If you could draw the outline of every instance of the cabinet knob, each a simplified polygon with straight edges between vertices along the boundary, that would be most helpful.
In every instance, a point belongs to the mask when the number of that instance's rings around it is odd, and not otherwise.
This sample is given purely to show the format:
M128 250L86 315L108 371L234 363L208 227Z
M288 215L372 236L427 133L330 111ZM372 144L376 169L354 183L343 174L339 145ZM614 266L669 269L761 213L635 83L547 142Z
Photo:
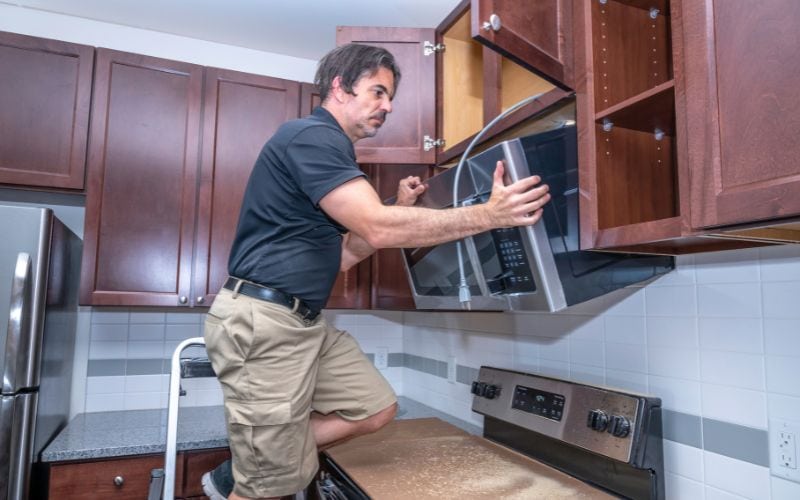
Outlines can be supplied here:
M482 28L486 31L492 30L496 32L500 30L502 26L501 20L500 20L499 16L495 14L491 14L489 20L483 23Z
M123 476L116 476L115 478L114 476L113 482L115 486L119 487L123 486L124 482L124 480Z
M202 296L198 296L195 302L198 304L203 304L204 302L204 297Z
M180 296L179 299L179 303L182 304L187 304L188 302L188 297L184 296Z

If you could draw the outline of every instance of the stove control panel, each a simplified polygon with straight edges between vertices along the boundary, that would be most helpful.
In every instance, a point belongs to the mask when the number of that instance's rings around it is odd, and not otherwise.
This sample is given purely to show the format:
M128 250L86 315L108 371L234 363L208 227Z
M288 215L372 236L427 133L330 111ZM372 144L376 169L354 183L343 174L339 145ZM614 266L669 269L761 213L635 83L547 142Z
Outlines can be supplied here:
M481 367L478 378L472 385L473 400L472 409L480 414L527 429L624 462L639 460L633 453L647 426L648 419L642 420L654 408L661 409L659 399L569 381L489 367Z
M556 394L528 387L516 385L514 395L512 401L512 408L524 411L550 419L557 421L561 421L563 414L565 401L565 397L560 394Z

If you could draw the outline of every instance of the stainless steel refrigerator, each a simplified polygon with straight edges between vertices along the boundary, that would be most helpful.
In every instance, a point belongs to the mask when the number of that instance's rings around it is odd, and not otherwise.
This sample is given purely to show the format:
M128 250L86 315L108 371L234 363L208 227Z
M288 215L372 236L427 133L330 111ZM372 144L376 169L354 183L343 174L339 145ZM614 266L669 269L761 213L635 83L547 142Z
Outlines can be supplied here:
M3 378L0 399L0 500L21 500L29 497L33 464L38 461L41 451L67 423L70 407L70 394L77 314L77 303L81 242L49 209L0 205L0 348L0 372Z

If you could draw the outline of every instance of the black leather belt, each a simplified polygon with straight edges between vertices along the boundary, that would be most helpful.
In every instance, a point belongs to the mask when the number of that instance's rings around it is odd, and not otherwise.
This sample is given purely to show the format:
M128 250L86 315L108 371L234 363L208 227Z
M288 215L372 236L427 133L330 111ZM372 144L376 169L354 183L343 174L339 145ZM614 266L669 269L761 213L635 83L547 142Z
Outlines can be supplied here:
M293 296L272 288L266 287L253 283L231 277L224 283L224 288L251 297L281 305L286 307L306 321L313 321L318 315L320 311L315 311L310 308L301 300Z

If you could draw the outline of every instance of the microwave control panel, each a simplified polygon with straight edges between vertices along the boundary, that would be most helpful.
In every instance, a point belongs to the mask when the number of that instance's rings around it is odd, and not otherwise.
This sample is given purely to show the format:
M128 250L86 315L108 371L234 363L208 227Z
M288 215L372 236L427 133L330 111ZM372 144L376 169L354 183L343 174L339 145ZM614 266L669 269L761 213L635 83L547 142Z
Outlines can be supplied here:
M519 228L499 228L491 231L500 265L501 275L489 281L489 286L492 293L501 293L506 294L528 292L535 292L536 288L529 261L524 248Z

